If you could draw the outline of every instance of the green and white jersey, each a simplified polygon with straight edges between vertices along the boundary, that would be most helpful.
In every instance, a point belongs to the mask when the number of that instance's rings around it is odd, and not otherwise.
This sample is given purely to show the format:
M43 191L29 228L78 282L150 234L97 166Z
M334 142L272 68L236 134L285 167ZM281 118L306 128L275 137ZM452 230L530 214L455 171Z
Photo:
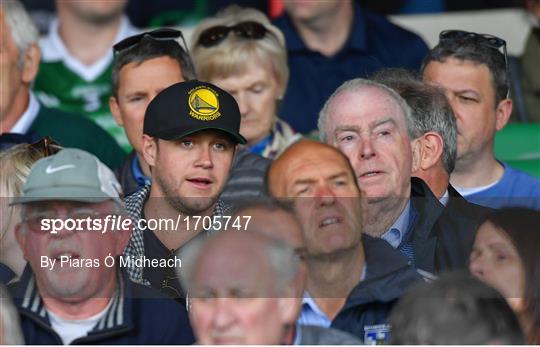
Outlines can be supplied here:
M103 57L91 65L85 65L71 55L59 36L58 29L58 21L54 20L51 24L49 34L40 40L40 46L43 53L38 75L34 83L34 91L41 102L46 106L84 115L90 118L112 135L116 140L127 152L132 150L122 127L118 126L110 113L108 101L111 94L111 77L113 57L112 49ZM138 30L130 24L128 18L123 17L119 31L114 41L115 43L129 36L137 34Z

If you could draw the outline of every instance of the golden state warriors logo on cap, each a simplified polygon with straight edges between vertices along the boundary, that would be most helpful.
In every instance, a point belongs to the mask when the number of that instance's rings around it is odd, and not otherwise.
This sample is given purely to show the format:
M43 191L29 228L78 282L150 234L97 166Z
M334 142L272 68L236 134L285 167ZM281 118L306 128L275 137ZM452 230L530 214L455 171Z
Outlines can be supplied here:
M188 101L190 112L189 111L190 116L196 119L204 121L210 121L217 118L222 115L219 111L219 106L218 93L212 89L206 86L200 86L193 89L188 92L189 96Z

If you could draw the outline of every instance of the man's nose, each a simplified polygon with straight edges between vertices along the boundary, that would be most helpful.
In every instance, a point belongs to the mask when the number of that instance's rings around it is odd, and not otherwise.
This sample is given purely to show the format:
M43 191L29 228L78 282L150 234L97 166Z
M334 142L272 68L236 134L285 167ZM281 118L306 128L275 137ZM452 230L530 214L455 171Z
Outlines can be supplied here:
M199 151L198 156L196 163L196 166L208 169L213 167L212 154L212 144L202 145Z

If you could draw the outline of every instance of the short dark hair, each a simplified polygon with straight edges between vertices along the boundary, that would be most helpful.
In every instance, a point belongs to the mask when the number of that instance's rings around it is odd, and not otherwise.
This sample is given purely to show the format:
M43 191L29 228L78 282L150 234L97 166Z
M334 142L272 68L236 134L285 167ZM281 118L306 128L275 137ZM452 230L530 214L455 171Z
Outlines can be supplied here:
M457 155L457 123L452 108L443 92L438 88L422 82L416 73L408 70L396 68L390 68L379 71L369 78L395 90L407 103L411 109L414 123L415 132L419 137L430 131L436 132L442 137L444 145L442 156L442 162L445 170L450 175L454 169Z
M502 100L507 99L509 88L509 75L507 69L504 55L498 49L482 44L479 38L466 36L466 37L440 41L433 49L429 51L423 61L421 69L422 73L430 62L435 61L442 63L449 58L454 58L460 60L467 60L479 64L486 65L492 77L492 84L495 94L495 107Z
M524 303L524 315L530 322L530 327L540 327L540 253L538 248L540 244L540 234L538 228L540 224L540 211L524 208L514 207L496 210L491 214L486 217L486 222L490 222L498 229L505 233L516 249L522 264L525 276L525 286L523 295ZM540 330L532 328L528 334L530 343L535 344L540 344Z
M459 344L524 344L523 334L518 320L505 298L494 289L481 282L465 272L444 273L439 279L433 282L416 284L397 303L390 317L390 323L392 327L391 344L421 344L425 345L438 344L454 345Z
M182 73L183 78L187 81L195 79L196 75L191 58L184 48L177 42L173 40L156 40L149 37L143 37L137 45L119 52L116 54L112 68L112 88L113 96L117 97L119 85L119 73L124 66L130 63L135 62L137 66L148 60L161 57L170 57L178 62Z

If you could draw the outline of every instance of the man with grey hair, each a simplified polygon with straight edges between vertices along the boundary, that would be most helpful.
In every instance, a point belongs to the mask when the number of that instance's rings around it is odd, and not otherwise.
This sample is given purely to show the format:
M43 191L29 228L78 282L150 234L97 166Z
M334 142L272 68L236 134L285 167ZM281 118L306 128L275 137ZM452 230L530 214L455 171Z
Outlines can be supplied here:
M420 168L411 175L421 178L429 187L445 207L434 228L437 232L438 238L453 238L457 244L441 241L442 245L449 246L445 251L444 259L449 267L457 267L462 268L466 266L471 249L475 232L485 215L492 210L466 201L452 186L449 182L450 176L455 164L457 148L457 127L455 118L451 107L443 92L438 88L424 83L411 72L401 69L386 69L377 73L372 79L392 88L404 98L411 109L420 144Z
M0 133L12 133L34 135L35 140L42 136L51 136L66 147L74 147L86 150L98 156L104 163L113 168L119 165L123 159L124 153L114 140L103 130L88 120L81 117L44 107L39 103L30 88L38 71L40 59L40 50L37 44L39 38L38 33L28 14L21 3L17 0L1 0L0 5L0 32L3 48L0 54Z
M204 241L192 246L183 256L185 266L180 271L183 285L189 293L190 305L190 319L199 344L245 344L254 345L259 344L274 345L286 343L290 326L295 323L300 300L295 294L295 279L299 266L299 262L290 246L260 233L231 230L216 234Z
M437 236L436 223L444 208L425 183L416 177L411 178L411 174L419 170L421 163L421 151L420 132L415 126L410 107L395 91L379 83L362 79L355 79L345 83L337 89L327 101L320 113L319 130L323 141L340 149L349 159L354 169L360 188L364 193L363 201L365 224L364 232L372 236L382 238L406 255L417 268L429 272L438 272L452 266L464 266L464 260L460 260L455 264L449 259L443 249L456 247L455 243Z
M215 235L190 249L184 256L184 263L189 264L180 270L184 285L190 294L190 317L199 344L265 344L269 345L286 344L304 345L323 344L360 344L358 340L346 333L332 329L312 326L295 326L301 304L301 295L297 293L298 275L301 264L291 245L269 235L268 231L256 232L262 224L253 225L248 232L232 230ZM275 224L285 228L290 219ZM288 227L300 227L294 223ZM277 208L274 213L280 211L287 213Z

